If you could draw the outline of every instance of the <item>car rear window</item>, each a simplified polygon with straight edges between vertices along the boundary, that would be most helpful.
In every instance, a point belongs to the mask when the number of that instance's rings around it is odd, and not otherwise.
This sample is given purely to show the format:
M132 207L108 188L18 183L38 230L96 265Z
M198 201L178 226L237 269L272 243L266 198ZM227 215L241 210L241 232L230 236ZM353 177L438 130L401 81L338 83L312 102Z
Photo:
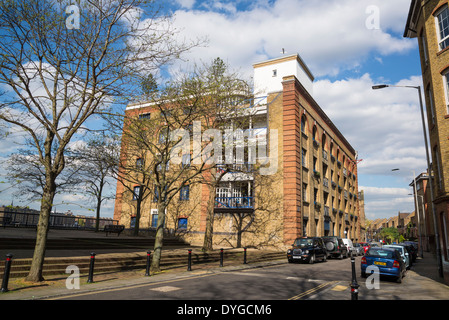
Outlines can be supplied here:
M393 259L395 258L394 251L381 249L382 248L371 248L367 251L367 255L377 257L389 259Z

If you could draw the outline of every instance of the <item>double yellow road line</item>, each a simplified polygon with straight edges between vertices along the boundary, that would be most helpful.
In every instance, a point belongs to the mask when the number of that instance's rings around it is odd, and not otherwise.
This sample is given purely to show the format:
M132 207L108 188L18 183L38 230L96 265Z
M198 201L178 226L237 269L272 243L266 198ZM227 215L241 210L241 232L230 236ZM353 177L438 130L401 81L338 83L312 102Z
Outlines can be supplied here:
M331 286L339 282L340 281L330 281L332 282L327 282L315 287L288 299L289 300L299 300L320 290L326 287Z

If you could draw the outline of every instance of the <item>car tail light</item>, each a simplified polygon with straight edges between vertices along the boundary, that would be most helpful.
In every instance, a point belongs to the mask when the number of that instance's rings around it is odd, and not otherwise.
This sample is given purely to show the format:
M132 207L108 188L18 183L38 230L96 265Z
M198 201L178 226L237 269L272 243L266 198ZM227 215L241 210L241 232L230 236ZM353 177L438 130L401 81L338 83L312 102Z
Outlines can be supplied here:
M399 262L395 260L393 263L393 268L400 268L400 263Z
M365 257L362 257L361 262L361 264L367 264L366 259Z

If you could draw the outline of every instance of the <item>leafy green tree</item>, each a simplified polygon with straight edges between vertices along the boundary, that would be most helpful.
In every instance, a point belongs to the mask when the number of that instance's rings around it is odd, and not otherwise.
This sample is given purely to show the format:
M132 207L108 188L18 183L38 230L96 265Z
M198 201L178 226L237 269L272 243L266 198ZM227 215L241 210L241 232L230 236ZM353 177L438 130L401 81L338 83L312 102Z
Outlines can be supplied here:
M388 227L381 230L380 235L381 233L381 237L389 243L391 243L396 240L399 239L399 233L397 229L397 228L392 227Z

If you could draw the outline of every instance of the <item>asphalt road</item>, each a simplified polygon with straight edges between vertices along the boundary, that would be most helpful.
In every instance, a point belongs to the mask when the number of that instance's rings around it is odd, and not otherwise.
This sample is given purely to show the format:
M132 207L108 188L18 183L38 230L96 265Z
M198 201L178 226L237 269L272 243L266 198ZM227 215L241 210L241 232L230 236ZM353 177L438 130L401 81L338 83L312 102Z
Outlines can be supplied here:
M232 269L212 272L205 270L186 272L162 281L143 283L95 291L79 293L75 291L72 295L55 297L59 300L111 300L202 301L221 301L225 300L244 301L268 301L315 300L351 300L351 293L352 267L350 258L341 260L329 259L325 262L316 262L315 264L285 263L257 268L237 270ZM441 285L413 271L409 269L401 284L391 279L380 277L379 289L368 289L366 279L360 277L360 263L361 257L355 257L356 280L360 286L358 296L358 300L449 300L449 287Z
M133 286L105 290L98 292L91 292L62 297L58 299L73 299L84 300L88 299L101 300L304 300L321 291L337 287L347 289L352 276L350 259L330 260L326 262L317 262L313 265L305 264L284 264L254 269L230 271L215 273L209 273L205 271L194 271L187 276L180 276L163 282L144 284L140 284ZM356 260L356 265L360 265L360 256Z

